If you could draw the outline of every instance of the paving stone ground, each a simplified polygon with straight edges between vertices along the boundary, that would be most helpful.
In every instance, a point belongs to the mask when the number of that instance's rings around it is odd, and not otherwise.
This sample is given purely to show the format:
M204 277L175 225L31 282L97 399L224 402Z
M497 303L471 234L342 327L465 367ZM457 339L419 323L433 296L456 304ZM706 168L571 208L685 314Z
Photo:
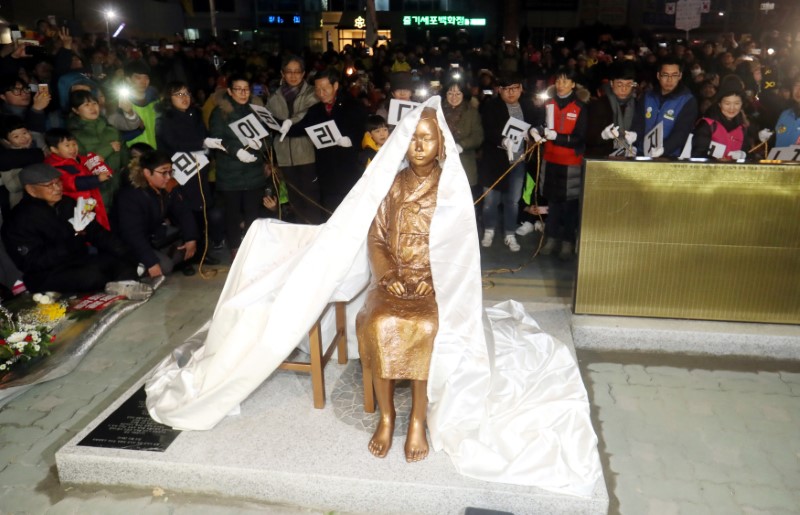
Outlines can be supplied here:
M800 514L800 367L795 363L735 362L710 359L579 352L583 376L590 396L611 503L610 512L627 515L702 514ZM239 500L120 488L63 487L58 481L53 454L169 352L172 345L183 340L210 316L225 278L224 273L210 279L172 276L150 301L112 327L70 375L34 387L0 409L0 514L253 514L296 514L323 513L296 507L268 505ZM552 259L541 266L531 266L514 276L497 276L493 281L492 298L513 298L523 301L547 300L566 304L572 271ZM523 249L528 251L532 243L522 238Z

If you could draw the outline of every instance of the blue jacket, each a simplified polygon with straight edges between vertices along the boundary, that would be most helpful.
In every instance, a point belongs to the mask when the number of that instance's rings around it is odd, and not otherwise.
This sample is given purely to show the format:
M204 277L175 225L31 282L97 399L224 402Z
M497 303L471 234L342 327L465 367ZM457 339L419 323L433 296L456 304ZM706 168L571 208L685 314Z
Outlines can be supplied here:
M784 147L796 145L800 137L800 115L795 108L789 108L782 112L776 124L775 132L776 136L776 147Z
M653 91L646 93L644 100L638 107L637 115L634 122L635 129L639 137L636 144L640 155L643 151L644 136L652 130L659 122L663 122L664 130L663 140L664 150L664 156L678 157L694 127L698 116L698 107L696 99L684 85L680 84L675 90L665 96L659 92Z

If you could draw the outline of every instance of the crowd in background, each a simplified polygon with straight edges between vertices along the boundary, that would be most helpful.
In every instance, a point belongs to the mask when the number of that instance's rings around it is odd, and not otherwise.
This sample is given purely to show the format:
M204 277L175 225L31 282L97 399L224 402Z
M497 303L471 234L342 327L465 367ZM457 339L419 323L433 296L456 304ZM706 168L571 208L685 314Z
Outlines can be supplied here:
M383 41L377 46L315 52L308 48L262 51L253 46L176 40L142 43L114 40L111 45L96 34L76 36L41 19L33 36L38 44L11 44L0 49L0 208L4 249L0 254L3 294L45 290L82 291L101 289L105 281L157 276L179 270L190 276L198 259L214 264L224 248L234 257L245 231L257 217L272 216L298 223L322 223L343 199L388 136L390 99L421 101L438 94L475 198L483 197L478 210L482 246L489 247L498 232L511 253L521 250L516 237L532 233L542 205L548 205L544 253L571 259L577 231L582 166L586 157L691 157L741 160L764 156L765 145L797 145L800 128L800 57L792 39L776 32L759 40L727 34L700 42L617 40L604 36L595 41L556 42L542 46L504 42L473 47L461 38L417 46ZM242 138L230 125L253 112L251 104L266 107L279 125L265 138ZM183 186L175 181L172 157L177 152L206 154L211 162ZM317 150L305 130L332 119L341 133L333 146ZM78 202L91 205L94 219L80 230L71 222ZM528 125L521 143L502 131L512 117ZM659 122L664 129L660 144L645 144L644 139ZM541 162L523 158L527 147L542 146Z

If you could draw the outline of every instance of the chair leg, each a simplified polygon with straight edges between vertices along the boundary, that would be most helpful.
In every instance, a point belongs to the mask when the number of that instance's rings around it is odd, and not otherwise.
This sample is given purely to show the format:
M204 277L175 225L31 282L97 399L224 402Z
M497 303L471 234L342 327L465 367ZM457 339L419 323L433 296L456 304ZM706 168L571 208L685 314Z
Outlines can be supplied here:
M338 302L335 304L336 322L336 327L338 342L337 346L338 364L346 364L348 360L347 335L346 316L346 304L343 302Z
M325 390L323 366L323 359L320 324L319 320L313 327L309 333L310 355L312 383L314 407L318 409L324 408L325 404Z
M367 367L363 359L361 360L363 381L364 403L364 411L367 413L375 413L375 400L373 380L371 367Z

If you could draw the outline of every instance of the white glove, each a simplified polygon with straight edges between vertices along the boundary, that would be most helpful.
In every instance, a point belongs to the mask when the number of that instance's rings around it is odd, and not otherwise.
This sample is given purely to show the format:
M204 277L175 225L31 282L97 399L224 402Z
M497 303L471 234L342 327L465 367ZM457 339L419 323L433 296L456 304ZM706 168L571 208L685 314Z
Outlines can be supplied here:
M241 162L246 163L252 163L257 161L257 157L252 154L245 149L241 149L237 151L236 156Z
M555 130L547 128L545 128L544 133L544 137L548 140L555 140L558 134Z
M501 145L507 152L507 157L509 162L513 162L513 141L509 138L503 138Z
M533 138L535 143L539 143L544 139L536 128L531 128L529 132L531 137Z
M624 135L626 141L627 141L628 145L633 145L636 141L638 136L636 132L632 131L626 131Z
M767 128L766 128L759 131L758 135L760 142L764 142L770 139L774 133L773 132L773 131Z
M281 135L279 141L283 142L286 135L291 127L293 123L290 119L286 119L282 124L280 129L279 132Z
M728 153L728 157L734 160L742 160L747 158L747 154L745 151L741 150L735 150L737 151L732 151Z
M653 158L657 158L662 156L664 153L664 148L662 147L656 147L650 149L649 157Z
M203 146L210 149L216 149L226 151L225 147L222 144L222 139L218 138L213 138L209 137L204 139Z
M262 143L260 139L252 138L248 138L246 148L252 149L253 150L257 150L261 148L262 147Z
M352 147L352 143L351 139L347 136L343 136L343 137L339 139L336 143L337 145L342 147L344 148L348 148Z
M460 144L456 143L456 147L458 154L463 153L464 149L463 148Z
M619 128L612 123L603 129L601 133L601 139L606 140L616 139L619 135Z

